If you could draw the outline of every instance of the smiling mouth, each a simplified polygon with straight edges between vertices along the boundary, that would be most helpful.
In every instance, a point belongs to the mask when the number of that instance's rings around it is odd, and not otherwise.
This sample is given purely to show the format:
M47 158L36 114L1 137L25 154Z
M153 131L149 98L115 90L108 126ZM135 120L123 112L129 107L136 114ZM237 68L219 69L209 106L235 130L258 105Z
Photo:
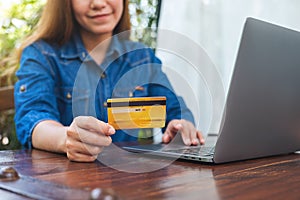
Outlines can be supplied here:
M91 16L89 17L94 19L95 18L101 18L106 17L112 14L110 13L106 13L108 14L102 14Z

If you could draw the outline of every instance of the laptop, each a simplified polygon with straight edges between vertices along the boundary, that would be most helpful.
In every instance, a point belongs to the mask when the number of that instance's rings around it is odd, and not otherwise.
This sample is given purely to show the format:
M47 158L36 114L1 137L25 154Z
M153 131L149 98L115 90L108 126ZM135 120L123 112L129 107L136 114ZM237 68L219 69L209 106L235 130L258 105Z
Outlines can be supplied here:
M206 144L202 146L185 146L179 142L173 142L170 144L157 144L130 146L123 147L124 149L134 152L143 152L147 154L171 157L203 162L222 163L292 153L300 149L300 33L286 28L253 18L247 18L244 27L237 57L227 97L226 104L219 133L208 133L206 140Z

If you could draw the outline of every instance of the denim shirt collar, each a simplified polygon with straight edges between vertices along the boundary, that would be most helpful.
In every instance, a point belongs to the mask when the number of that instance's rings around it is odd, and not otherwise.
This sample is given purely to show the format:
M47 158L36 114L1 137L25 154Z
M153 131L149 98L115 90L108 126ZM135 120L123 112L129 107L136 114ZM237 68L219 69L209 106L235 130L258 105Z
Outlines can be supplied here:
M60 56L63 58L67 59L71 59L80 58L81 61L85 61L92 60L92 59L84 46L84 45L80 36L80 34L76 33L75 33L69 41L61 47L61 52ZM112 55L115 53L117 53L117 55L121 55L122 54L122 50L123 48L119 39L117 38L119 37L112 37L112 41L111 41L110 45L106 54L108 56Z

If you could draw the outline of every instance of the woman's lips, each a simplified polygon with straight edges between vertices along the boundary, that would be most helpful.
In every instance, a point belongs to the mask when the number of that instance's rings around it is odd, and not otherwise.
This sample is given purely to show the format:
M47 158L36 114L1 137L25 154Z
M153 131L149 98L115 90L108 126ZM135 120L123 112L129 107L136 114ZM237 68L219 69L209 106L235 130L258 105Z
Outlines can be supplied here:
M98 19L105 18L111 15L111 13L106 13L104 14L93 15L89 17L93 19Z

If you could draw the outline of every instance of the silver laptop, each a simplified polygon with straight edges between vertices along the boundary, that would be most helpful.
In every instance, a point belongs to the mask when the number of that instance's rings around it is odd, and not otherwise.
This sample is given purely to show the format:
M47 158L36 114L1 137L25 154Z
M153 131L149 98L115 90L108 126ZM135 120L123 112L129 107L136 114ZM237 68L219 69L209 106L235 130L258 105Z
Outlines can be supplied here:
M167 144L157 144L133 146L129 146L123 147L127 150L137 152L147 152L147 154L173 157L196 161L221 163L277 155L292 153L300 149L300 33L292 30L252 18L247 18L244 28L237 58L227 98L225 111L223 115L223 124L218 134L211 133L207 135L205 146L186 146L177 143Z

